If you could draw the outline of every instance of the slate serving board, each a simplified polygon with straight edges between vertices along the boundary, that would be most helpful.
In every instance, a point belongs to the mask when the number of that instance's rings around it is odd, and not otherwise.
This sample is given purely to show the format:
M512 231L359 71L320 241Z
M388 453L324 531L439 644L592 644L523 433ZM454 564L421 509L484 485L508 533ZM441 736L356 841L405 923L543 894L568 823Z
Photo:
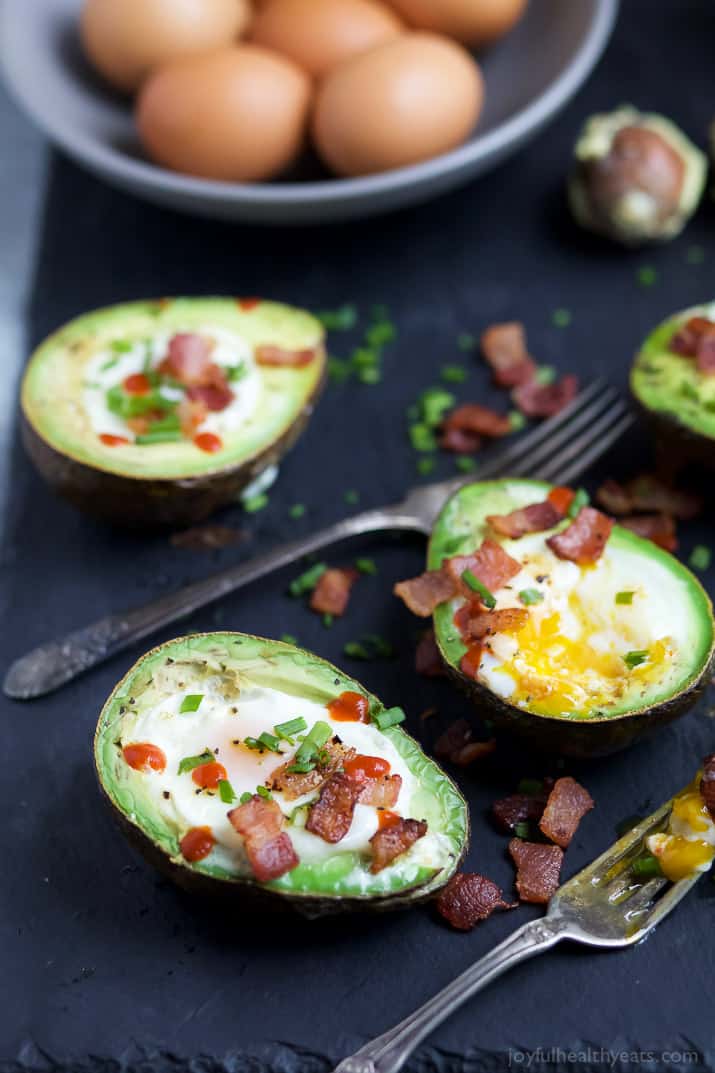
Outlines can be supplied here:
M250 533L241 548L200 554L170 547L166 536L124 536L82 517L50 496L16 445L2 571L4 664L45 639L124 606L129 606L346 514L345 490L357 489L361 508L396 499L415 478L415 457L406 440L405 409L449 361L467 360L471 373L458 396L497 400L483 368L456 350L456 335L508 317L524 320L537 359L589 378L601 373L624 387L630 355L650 325L672 310L714 296L715 216L708 202L684 238L645 254L626 254L577 233L565 216L561 186L570 146L583 116L626 100L669 113L701 142L711 113L713 15L708 3L628 1L606 59L582 95L538 143L488 179L419 210L348 227L276 231L216 225L161 212L103 187L59 158L52 165L29 322L32 343L83 309L133 297L179 293L257 293L316 308L386 303L399 327L399 340L387 353L381 386L330 386L305 437L285 463L266 510L250 517L235 507L220 518ZM3 700L1 945L4 983L0 1015L0 1069L109 1073L327 1073L338 1059L412 1010L525 919L529 909L495 917L468 936L450 933L427 910L316 923L290 919L265 921L195 903L160 879L127 849L99 800L91 765L91 736L101 702L141 650L120 657L51 697L24 706ZM715 1049L711 990L715 888L707 878L653 938L628 953L599 955L565 947L512 973L455 1015L414 1057L411 1073L565 1068L713 1069ZM416 678L411 667L418 624L389 594L394 580L420 570L424 549L419 539L385 537L337 551L332 561L348 561L356 549L377 559L380 576L361 581L346 619L329 629L286 594L287 571L192 617L185 629L235 628L275 636L288 631L324 657L343 663L388 703L405 705L412 729L430 746L439 727L469 711L446 683ZM695 713L651 742L606 761L567 768L582 778L598 802L568 853L565 874L569 876L612 841L618 821L655 806L689 779L699 758L715 744L707 697ZM458 776L472 808L474 831L468 863L510 888L512 873L503 840L486 821L487 807L524 775L543 775L555 765L502 745L494 760ZM627 476L650 461L646 439L636 431L590 477ZM398 649L396 661L357 664L342 657L342 645L366 632L382 632ZM712 511L683 529L682 553L712 538ZM574 318L565 330L550 323L555 308L568 307ZM657 281L645 288L636 279L642 265L655 267ZM290 521L287 508L298 501L309 507L303 519ZM334 353L346 353L355 338L331 339ZM441 714L421 724L417 715L431 705Z

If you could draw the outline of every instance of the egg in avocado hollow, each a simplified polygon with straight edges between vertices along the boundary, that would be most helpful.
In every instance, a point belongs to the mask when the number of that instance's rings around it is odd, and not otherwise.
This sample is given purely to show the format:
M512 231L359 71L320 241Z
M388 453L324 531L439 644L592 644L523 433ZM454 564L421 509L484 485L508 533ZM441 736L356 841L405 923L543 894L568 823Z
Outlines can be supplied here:
M82 315L54 333L32 354L22 385L23 438L31 458L50 485L77 506L124 525L181 524L200 520L222 505L235 500L243 488L285 453L306 425L325 377L324 331L317 319L302 310L254 298L176 298L126 303Z
M360 908L394 908L420 900L442 887L456 870L469 838L466 804L453 783L403 730L401 709L385 707L360 684L320 658L290 644L237 633L214 633L180 638L152 650L131 669L106 702L98 721L94 753L100 785L127 836L165 873L188 890L232 897L250 895L258 904L293 907L311 915Z

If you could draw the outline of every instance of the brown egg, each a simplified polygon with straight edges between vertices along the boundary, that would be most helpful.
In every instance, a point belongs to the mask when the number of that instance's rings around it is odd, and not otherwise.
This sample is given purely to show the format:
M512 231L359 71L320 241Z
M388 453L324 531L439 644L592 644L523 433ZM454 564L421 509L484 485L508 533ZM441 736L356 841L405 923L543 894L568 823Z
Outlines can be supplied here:
M522 16L527 6L527 0L388 0L408 24L417 28L443 33L470 46L477 47L489 44L508 32Z
M315 77L322 77L340 63L379 44L397 37L403 30L402 22L392 10L375 0L269 0L257 14L251 27L250 40L287 55Z
M445 38L425 33L410 33L361 55L334 70L318 88L312 128L316 147L327 164L339 174L353 176L379 172L429 159L458 145L470 134L480 113L483 99L483 81L478 65L461 46Z
M312 85L308 76L288 59L252 44L239 45L172 62L149 76L139 95L136 114L141 139L149 155L159 164L187 174L229 181L257 181L274 176L292 162L304 141Z
M169 60L229 44L241 34L248 24L251 13L249 0L85 0L80 23L82 42L90 62L115 87L128 93L136 90L151 69Z

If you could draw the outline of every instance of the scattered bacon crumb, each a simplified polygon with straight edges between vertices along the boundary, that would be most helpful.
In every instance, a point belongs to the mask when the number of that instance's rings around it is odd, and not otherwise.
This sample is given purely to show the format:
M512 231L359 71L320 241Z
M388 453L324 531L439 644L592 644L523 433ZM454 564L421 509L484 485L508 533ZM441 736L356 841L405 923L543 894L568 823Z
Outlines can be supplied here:
M525 608L518 608L514 607L490 611L481 611L469 619L467 630L469 637L474 640L479 640L500 632L516 632L525 626L529 618L529 611Z
M497 385L505 387L514 387L532 380L536 372L536 364L527 349L524 328L518 321L491 325L483 332L480 342L482 354L492 369L494 381Z
M192 439L195 432L205 419L208 413L208 408L204 400L193 398L189 398L185 396L180 402L178 408L178 413L182 434L187 438Z
M491 592L495 592L504 585L521 570L521 565L506 552L501 545L490 539L485 539L480 547L474 552L468 555L456 556L446 559L442 567L467 594L472 599L475 595L462 580L463 573L468 570Z
M371 867L371 873L377 874L409 849L419 839L427 833L428 826L426 822L413 819L404 819L398 816L393 822L386 826L379 828L370 840L373 857Z
M564 530L547 539L546 543L559 558L572 561L580 564L595 563L602 555L614 524L613 520L594 508L586 506L582 508L572 523Z
M393 593L401 599L412 613L420 617L429 617L439 605L454 597L457 593L458 587L454 579L442 569L428 571L417 577L397 583L393 588Z
M167 355L159 366L159 371L171 375L185 385L204 385L211 382L212 371L210 371L213 340L197 333L178 333L169 340Z
M391 809L397 804L402 784L402 778L398 773L374 778L362 778L363 788L359 797L359 803L371 806L380 809Z
M421 635L415 653L415 669L417 673L427 677L442 677L446 675L445 666L436 642L434 630L428 630Z
M514 389L512 396L514 403L525 416L531 418L546 418L554 416L567 406L577 395L579 388L578 378L572 374L567 374L558 381L551 384L540 384L533 380L521 383Z
M517 539L529 533L544 531L552 528L562 520L565 514L556 507L553 502L547 499L546 501L532 504L526 507L517 509L506 515L489 515L486 520L492 529L500 535L513 539Z
M620 483L614 480L605 480L596 493L596 500L610 513L616 515L628 515L634 513L662 513L671 515L681 520L692 520L702 512L704 503L700 496L686 489L677 489L654 475L644 474L625 483Z
M264 344L256 347L255 356L257 364L266 367L286 367L301 368L311 364L317 353L316 348L307 348L299 350L291 350L276 345Z
M285 818L277 802L255 795L228 813L228 818L237 833L243 837L247 856L257 881L264 882L278 878L298 865L299 861L288 833L283 830Z
M652 541L660 547L672 552L677 551L678 543L675 520L670 514L646 514L638 515L634 514L619 518L619 524L644 538Z
M704 768L700 786L705 803L713 819L715 820L715 754L712 754L704 759Z
M356 749L344 745L336 735L320 750L320 757L315 768L306 773L288 771L293 763L292 759L272 772L269 782L270 789L282 793L287 801L292 801L304 795L319 790L342 766L356 755Z
M310 604L311 609L319 613L337 616L342 616L347 608L352 588L359 576L359 572L352 568L329 568L320 577L311 595Z
M516 885L521 901L537 904L546 904L557 890L560 882L560 874L564 853L559 846L527 842L514 837L509 843L508 849L517 868Z
M495 737L485 741L472 741L473 732L469 723L464 719L457 719L439 736L434 745L434 753L439 758L461 767L465 767L491 754L495 751L497 743Z
M192 401L203 403L207 411L214 412L220 412L227 408L233 399L234 394L225 381L221 384L201 385L187 387L186 397Z
M496 438L509 434L512 428L509 418L479 404L467 403L458 407L447 416L443 424L443 432L440 442L440 447L459 453L471 453L479 448L482 437Z
M325 841L334 844L342 840L348 832L351 826L355 807L364 787L363 781L340 773L335 773L322 787L319 798L310 808L306 823L306 829L317 835Z
M594 802L587 790L571 777L564 777L557 780L548 798L539 826L542 833L563 849L568 847L584 815L594 807Z
M670 349L683 356L695 358L698 370L707 375L715 373L715 323L704 317L697 316L689 319L675 332L670 342Z
M178 548L198 551L219 549L235 545L246 539L246 533L233 527L217 524L208 524L194 527L172 534L169 540L172 546Z
M546 803L546 795L532 795L517 793L495 801L492 806L492 815L497 827L505 833L513 833L517 824L529 821L537 822L541 819Z
M458 873L453 876L437 898L436 907L441 916L455 929L468 932L478 923L488 918L494 911L515 908L518 903L507 903L500 888L489 879L475 873Z

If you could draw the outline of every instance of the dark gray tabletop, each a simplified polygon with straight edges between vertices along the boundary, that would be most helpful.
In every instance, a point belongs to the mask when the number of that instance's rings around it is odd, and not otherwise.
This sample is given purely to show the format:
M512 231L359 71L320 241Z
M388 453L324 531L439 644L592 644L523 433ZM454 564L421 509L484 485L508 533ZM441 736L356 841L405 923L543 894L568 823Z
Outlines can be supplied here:
M171 548L165 535L132 536L111 531L56 501L31 469L15 436L10 437L2 571L3 663L48 638L347 514L344 490L359 489L362 507L396 499L415 478L414 457L406 439L405 409L450 360L461 360L455 336L507 317L525 321L535 356L586 379L600 372L624 387L630 357L647 328L673 309L714 297L715 215L708 199L685 237L645 254L624 253L577 233L565 214L562 178L581 118L624 101L668 113L701 143L711 116L714 14L708 2L627 0L613 42L586 90L537 143L483 182L412 212L325 230L265 230L216 224L173 215L119 195L59 158L52 158L25 329L31 343L84 309L133 297L179 293L256 293L316 308L387 303L399 328L399 340L386 354L384 382L377 388L331 385L307 434L286 461L265 511L248 517L237 506L223 517L251 534L242 548L204 554ZM116 1073L326 1073L338 1059L403 1016L529 916L526 908L495 917L467 936L448 932L428 910L317 923L265 919L192 901L156 876L122 841L99 800L91 765L91 736L100 705L139 652L134 650L43 701L23 705L2 701L4 753L0 939L4 969L0 1069ZM714 886L707 878L651 939L630 952L599 955L565 947L510 974L453 1017L414 1058L412 1073L567 1068L712 1069L715 1058L712 993ZM348 666L387 702L404 704L413 730L430 746L435 732L417 714L435 704L443 724L469 710L446 683L415 678L411 665L418 625L389 593L394 580L420 570L424 550L419 540L383 538L360 544L379 564L379 576L362 581L347 617L330 629L285 594L287 573L268 580L190 619L186 629L236 628L276 636L289 631L320 654L347 665L341 647L364 632L381 632L398 648L397 660ZM697 711L653 741L612 759L568 769L583 779L597 801L566 858L570 875L612 841L618 821L657 804L687 781L715 738L707 698ZM524 775L543 775L556 765L502 745L493 761L458 775L472 808L474 832L468 863L510 888L513 875L504 844L485 819L489 803ZM637 431L591 475L627 476L649 462L648 445ZM486 372L470 359L470 378L457 389L461 399L492 397ZM712 511L683 531L681 552L712 539ZM7 169L2 192L6 205L27 181ZM573 312L569 328L553 327L550 316L560 306ZM657 270L656 282L644 288L636 276L644 264ZM290 521L287 508L299 500L309 507L304 519ZM336 337L334 351L346 351L351 340ZM702 263L692 263L694 245L705 251Z

